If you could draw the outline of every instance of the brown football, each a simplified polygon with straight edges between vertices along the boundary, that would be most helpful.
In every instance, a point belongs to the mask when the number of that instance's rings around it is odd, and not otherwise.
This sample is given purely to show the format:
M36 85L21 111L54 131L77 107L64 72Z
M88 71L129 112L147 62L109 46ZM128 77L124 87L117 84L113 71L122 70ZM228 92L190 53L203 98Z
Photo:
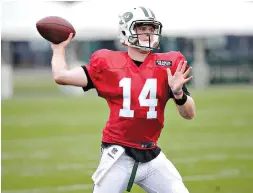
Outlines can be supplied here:
M44 18L43 18L36 23L36 27L41 36L47 40L55 44L58 44L68 39L70 33L73 33L73 37L74 37L76 33L74 28L70 22L63 18L55 16L49 16Z

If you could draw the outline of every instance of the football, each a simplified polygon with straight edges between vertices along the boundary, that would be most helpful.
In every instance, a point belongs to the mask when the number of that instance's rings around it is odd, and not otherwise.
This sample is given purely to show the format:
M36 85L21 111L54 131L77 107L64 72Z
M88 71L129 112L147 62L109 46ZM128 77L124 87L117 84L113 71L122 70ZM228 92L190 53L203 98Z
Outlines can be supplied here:
M47 40L55 44L58 44L68 39L70 33L73 33L73 37L74 37L76 33L74 28L70 22L63 18L55 16L49 16L44 18L43 18L36 23L36 27L40 35Z

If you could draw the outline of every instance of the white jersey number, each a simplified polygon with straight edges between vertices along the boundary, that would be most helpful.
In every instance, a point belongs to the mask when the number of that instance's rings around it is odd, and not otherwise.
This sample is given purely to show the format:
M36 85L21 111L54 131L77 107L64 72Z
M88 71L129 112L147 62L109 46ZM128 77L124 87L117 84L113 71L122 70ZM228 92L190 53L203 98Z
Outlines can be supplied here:
M158 101L156 97L157 91L157 79L147 79L138 98L140 105L140 106L144 106L149 107L149 111L147 113L147 119L152 119L157 118L157 112L155 109L155 108L157 105L157 101ZM124 117L134 117L134 111L130 109L131 103L131 78L124 78L119 82L119 86L122 87L123 87L123 109L120 109L119 116ZM148 96L149 93L149 98L147 98Z

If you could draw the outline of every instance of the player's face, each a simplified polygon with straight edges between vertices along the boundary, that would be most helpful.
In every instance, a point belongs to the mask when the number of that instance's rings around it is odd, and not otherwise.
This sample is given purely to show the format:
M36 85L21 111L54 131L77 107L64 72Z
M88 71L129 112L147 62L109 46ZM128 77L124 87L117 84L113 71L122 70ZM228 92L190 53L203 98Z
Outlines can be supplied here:
M144 25L136 27L136 32L138 35L139 40L144 41L153 41L155 28L151 25ZM150 35L150 39L149 37Z

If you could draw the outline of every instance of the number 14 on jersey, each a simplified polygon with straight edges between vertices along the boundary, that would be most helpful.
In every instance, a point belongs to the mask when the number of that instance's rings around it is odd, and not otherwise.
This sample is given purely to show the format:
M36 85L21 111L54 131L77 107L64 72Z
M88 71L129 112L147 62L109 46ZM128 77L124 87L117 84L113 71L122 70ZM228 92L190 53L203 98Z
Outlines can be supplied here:
M157 105L157 101L158 101L156 97L157 93L157 79L154 79L150 78L152 79L147 79L144 85L138 98L140 106L147 107L149 107L149 112L148 110L146 119L153 119L157 118L157 110L156 112L155 108ZM123 89L123 107L124 108L120 109L119 116L124 117L134 117L134 110L131 110L131 78L124 78L119 82L119 86L124 88ZM148 95L149 93L149 99L148 97L147 99Z

